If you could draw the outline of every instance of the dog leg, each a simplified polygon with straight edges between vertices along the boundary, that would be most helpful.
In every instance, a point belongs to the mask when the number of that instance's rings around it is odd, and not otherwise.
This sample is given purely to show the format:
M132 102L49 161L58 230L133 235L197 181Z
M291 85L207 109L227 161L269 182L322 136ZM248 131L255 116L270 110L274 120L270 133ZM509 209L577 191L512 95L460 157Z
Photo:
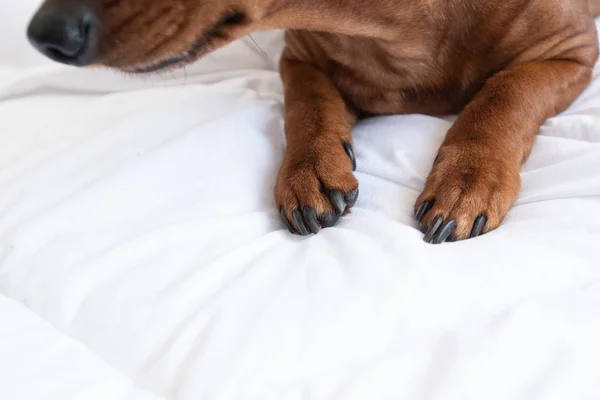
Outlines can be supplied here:
M426 181L424 190L417 200L415 206L415 214L425 235L425 241L432 243L471 238L497 228L517 197L520 189L520 166L527 158L532 148L536 134L545 120L566 109L590 81L594 57L593 49L584 63L562 59L526 63L505 70L490 78L480 92L464 110L448 133L440 149L432 170Z
M353 174L355 167L355 160L352 145L351 130L357 118L350 112L341 96L333 85L323 73L309 64L294 60L283 58L280 67L285 90L286 119L285 124L287 147L283 162L279 172L275 189L275 199L283 220L290 231L305 235L318 232L321 228L333 226L340 216L347 212L355 204L358 194L358 183Z

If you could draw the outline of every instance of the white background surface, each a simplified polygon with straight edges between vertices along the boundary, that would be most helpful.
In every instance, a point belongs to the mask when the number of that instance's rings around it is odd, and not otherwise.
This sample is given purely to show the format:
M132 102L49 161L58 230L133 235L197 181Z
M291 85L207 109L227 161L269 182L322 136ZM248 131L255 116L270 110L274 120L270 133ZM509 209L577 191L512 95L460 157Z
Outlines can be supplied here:
M0 375L0 399L240 399L415 399L528 399L599 399L600 391L600 77L568 111L544 124L529 162L523 167L523 193L499 230L474 240L437 246L424 244L412 215L412 204L422 187L438 147L452 120L420 116L394 116L363 121L354 131L361 195L353 214L313 238L292 237L282 226L272 200L272 189L284 149L281 87L275 65L281 40L279 33L265 33L254 36L272 58L266 58L249 39L234 44L182 72L143 80L103 71L77 70L49 63L28 48L22 33L35 1L0 3L0 14L6 39L0 40Z

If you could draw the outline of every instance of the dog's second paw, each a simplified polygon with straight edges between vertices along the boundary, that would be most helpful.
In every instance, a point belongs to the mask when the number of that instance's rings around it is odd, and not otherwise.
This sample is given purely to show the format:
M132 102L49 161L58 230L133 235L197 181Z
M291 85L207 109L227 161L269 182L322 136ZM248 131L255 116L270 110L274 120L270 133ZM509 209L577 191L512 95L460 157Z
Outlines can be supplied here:
M291 232L303 235L316 234L323 228L331 227L338 221L339 217L348 212L355 204L359 194L357 181L353 174L356 165L352 146L348 143L338 143L335 137L330 141L323 141L302 152L287 154L279 173L275 190L275 199L283 221Z
M420 224L421 231L425 234L424 240L429 243L437 244L447 241L462 240L479 236L498 227L516 198L520 188L519 162L494 158L490 152L453 146L442 147L426 183L424 190L415 203L415 215Z

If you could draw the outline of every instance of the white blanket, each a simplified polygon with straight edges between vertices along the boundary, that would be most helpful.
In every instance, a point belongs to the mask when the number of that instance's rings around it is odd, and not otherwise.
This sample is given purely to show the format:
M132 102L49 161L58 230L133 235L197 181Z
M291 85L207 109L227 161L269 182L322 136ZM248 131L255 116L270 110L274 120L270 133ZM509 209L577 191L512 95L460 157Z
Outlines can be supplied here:
M529 161L523 166L523 191L500 229L473 240L434 246L423 243L412 214L413 203L422 188L440 142L453 120L414 115L377 118L361 122L354 134L361 194L353 213L335 227L308 238L290 235L281 225L271 192L284 150L282 91L275 65L282 42L279 32L254 35L268 57L247 37L177 74L141 79L100 71L78 70L49 63L29 49L21 33L36 1L0 3L7 39L0 42L0 384L1 400L131 399L224 400L367 399L448 400L599 400L600 392L600 75L568 111L544 124Z

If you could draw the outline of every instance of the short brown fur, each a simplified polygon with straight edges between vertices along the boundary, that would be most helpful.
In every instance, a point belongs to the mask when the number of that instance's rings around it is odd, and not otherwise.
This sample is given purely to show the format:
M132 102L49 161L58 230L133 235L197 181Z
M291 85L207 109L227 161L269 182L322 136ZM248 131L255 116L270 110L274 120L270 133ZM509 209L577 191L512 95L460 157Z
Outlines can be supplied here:
M443 143L421 195L416 199L415 210L429 242L439 242L448 239L464 239L497 228L520 192L520 167L530 154L536 133L545 120L565 110L590 82L592 70L598 56L597 32L592 17L600 12L600 0L502 0L47 0L48 4L64 1L87 1L96 11L103 25L100 51L95 63L132 72L146 72L183 65L252 31L286 27L286 45L280 65L285 92L287 149L275 189L276 202L291 230L306 233L334 223L338 215L348 212L356 198L358 183L352 172L351 130L358 119L371 115L417 113L437 115L455 113L460 115ZM479 216L486 216L480 233L473 230Z

